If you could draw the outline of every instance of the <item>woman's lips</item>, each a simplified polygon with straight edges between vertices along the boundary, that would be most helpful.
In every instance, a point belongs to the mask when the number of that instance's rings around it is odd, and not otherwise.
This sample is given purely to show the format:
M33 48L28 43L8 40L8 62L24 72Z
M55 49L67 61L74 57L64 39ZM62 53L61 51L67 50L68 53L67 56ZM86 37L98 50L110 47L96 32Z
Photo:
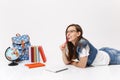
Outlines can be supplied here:
M71 38L69 37L66 39L69 40Z

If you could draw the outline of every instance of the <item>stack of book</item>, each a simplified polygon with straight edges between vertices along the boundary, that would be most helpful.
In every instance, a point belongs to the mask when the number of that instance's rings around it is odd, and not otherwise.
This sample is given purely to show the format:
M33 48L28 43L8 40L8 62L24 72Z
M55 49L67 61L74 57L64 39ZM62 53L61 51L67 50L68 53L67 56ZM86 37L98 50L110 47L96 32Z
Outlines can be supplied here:
M47 61L46 58L44 51L42 47L43 46L31 46L29 49L29 60L32 62L44 62L45 63Z

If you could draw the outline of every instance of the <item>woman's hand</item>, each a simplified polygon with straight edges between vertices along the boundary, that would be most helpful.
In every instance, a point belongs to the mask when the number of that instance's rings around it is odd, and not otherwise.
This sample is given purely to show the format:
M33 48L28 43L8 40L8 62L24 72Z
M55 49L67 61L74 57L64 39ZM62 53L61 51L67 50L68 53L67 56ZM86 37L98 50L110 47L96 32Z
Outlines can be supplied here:
M66 53L66 44L67 46L66 42L64 43L61 45L60 46L60 50L61 48L62 53Z
M68 57L66 53L67 52L66 49L67 43L66 42L64 43L61 45L60 44L60 48L62 52L62 54L63 62L67 65L71 63L72 62L68 60Z

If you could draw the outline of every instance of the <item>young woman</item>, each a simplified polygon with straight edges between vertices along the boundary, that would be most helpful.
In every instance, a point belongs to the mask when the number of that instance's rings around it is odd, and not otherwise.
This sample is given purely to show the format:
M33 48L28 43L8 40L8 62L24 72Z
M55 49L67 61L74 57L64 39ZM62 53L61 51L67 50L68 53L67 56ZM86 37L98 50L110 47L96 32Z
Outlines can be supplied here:
M90 66L94 66L107 65L120 64L120 51L117 50L112 48L104 47L100 49L96 49L89 41L82 36L83 34L82 28L77 24L73 24L69 25L66 29L66 42L64 44L60 45L60 48L62 52L62 57L65 64L69 64L73 65L77 67L84 68Z

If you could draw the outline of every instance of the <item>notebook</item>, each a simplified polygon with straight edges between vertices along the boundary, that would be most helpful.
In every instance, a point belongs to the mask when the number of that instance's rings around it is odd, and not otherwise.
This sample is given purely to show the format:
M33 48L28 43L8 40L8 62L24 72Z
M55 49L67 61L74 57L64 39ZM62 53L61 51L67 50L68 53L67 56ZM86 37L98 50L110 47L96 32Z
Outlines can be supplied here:
M50 67L46 67L45 70L51 72L56 73L68 70L69 69L65 66L48 66Z

